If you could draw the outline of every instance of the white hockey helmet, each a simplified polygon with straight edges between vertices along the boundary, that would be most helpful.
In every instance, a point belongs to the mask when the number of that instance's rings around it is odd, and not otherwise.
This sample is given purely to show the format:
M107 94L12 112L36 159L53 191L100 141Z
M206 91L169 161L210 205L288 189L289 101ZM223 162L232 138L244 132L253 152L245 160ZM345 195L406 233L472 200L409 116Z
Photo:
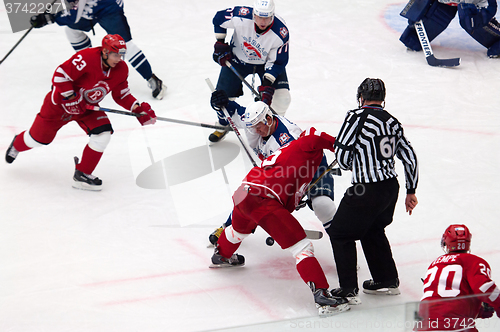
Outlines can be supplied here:
M251 128L257 125L258 123L263 122L267 125L267 115L272 116L269 106L265 103L261 101L255 101L246 108L244 119L245 124L247 128Z
M253 8L253 14L260 17L274 17L275 9L275 7L274 0L255 0Z

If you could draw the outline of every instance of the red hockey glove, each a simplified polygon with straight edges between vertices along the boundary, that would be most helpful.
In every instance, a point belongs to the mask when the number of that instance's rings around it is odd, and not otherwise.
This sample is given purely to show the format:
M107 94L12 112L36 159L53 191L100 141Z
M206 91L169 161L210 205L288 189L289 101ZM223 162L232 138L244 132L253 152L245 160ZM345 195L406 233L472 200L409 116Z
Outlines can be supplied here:
M141 115L137 118L139 122L140 122L142 126L151 124L155 124L156 120L156 116L154 111L152 110L150 105L148 103L144 102L138 106L138 107L133 110L133 113L136 113Z
M494 312L495 312L494 308L487 303L486 302L482 302L477 318L485 319L490 318L492 317Z
M214 44L214 49L213 58L215 62L222 66L226 66L225 62L231 60L232 58L232 50L231 46L226 43L225 43L218 41Z
M275 90L276 89L270 86L264 86L262 85L258 87L258 92L259 92L261 97L261 101L265 103L270 106L272 102L273 95Z
M76 92L75 94L68 98L64 98L61 102L61 105L65 111L69 114L76 115L82 114L87 111L87 104L83 97L84 96L80 93Z

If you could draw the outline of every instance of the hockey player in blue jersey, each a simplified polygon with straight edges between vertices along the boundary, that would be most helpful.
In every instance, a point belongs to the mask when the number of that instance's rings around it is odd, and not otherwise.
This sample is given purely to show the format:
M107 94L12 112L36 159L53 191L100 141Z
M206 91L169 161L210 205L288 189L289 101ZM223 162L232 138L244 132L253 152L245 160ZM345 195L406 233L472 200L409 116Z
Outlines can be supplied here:
M229 125L221 108L225 107L237 127L244 129L249 145L254 151L260 160L264 160L285 145L299 137L302 131L298 126L282 116L272 114L268 105L261 101L257 101L252 103L246 108L234 101L230 101L227 94L224 90L216 90L211 97L211 105L216 111L221 125ZM330 223L336 211L336 206L334 202L334 179L330 172L321 178L309 194L307 203L326 229L330 226ZM225 224L215 230L209 237L209 241L214 245L217 241L224 228L231 224L231 214ZM321 175L328 166L326 158L324 155L321 165L313 179L313 182Z
M496 20L495 16L497 9L497 0L412 0L401 13L402 16L408 19L408 26L400 37L400 41L410 49L416 51L422 50L419 39L415 30L414 23L421 20L424 26L430 42L436 38L440 33L444 31L458 11L460 26L473 38L482 45L487 48L487 55L491 58L496 58L500 57L500 23Z
M132 40L131 32L124 11L124 5L123 0L80 0L78 1L68 1L70 8L65 5L65 9L55 14L45 13L33 16L30 21L31 25L35 28L40 28L49 24L56 23L61 26L66 26L65 29L67 37L75 51L79 51L83 49L92 47L91 41L85 32L90 32L97 23L109 34L118 34L126 41L127 51L125 58L140 75L148 82L148 86L152 89L152 96L157 99L162 99L166 92L166 87L163 83L152 71L151 65L142 51L135 44Z
M221 67L216 89L226 91L231 101L244 94L241 80L226 65L226 61L230 62L234 69L244 77L254 74L259 76L261 84L258 88L262 101L271 106L280 115L284 115L291 101L288 80L285 68L288 62L289 31L283 19L275 14L274 0L256 0L253 7L239 6L219 11L214 15L213 22L216 41L214 48L213 58ZM216 131L209 136L209 140L213 143L218 142L226 135L228 131ZM228 28L233 30L232 37L230 43L225 42Z

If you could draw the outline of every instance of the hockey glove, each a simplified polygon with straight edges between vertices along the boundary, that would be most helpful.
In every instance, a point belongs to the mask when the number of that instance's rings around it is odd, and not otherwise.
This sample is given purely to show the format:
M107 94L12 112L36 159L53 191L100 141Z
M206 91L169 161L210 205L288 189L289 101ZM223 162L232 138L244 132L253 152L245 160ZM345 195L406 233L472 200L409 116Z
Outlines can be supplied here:
M258 92L259 92L261 97L261 101L265 103L270 106L272 102L273 95L275 90L276 89L270 86L264 86L262 85L258 87Z
M210 101L211 107L218 112L221 111L223 107L227 107L228 103L229 103L229 99L226 92L223 90L217 90L212 93Z
M495 311L494 308L487 303L486 302L482 302L477 318L486 319L491 318L493 315Z
M40 28L53 23L55 22L54 15L49 13L43 13L41 14L32 16L30 20L32 27L36 28Z
M69 114L76 115L82 114L87 111L87 104L83 97L82 93L75 92L72 96L71 96L62 100L61 105L65 111ZM83 89L81 89L81 92L83 92Z
M152 110L150 105L148 103L144 102L143 102L136 108L131 112L141 115L137 118L141 125L143 126L151 124L155 124L156 120L156 116L154 111Z
M226 66L225 62L231 60L232 58L232 50L231 46L226 43L221 42L217 41L214 46L213 60L222 66Z

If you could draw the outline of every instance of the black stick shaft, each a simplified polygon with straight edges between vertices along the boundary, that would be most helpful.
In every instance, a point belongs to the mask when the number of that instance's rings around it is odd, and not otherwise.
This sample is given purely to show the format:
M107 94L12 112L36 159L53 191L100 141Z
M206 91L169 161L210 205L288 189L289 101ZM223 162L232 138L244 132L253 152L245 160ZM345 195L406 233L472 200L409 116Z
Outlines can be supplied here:
M33 28L33 26L26 31L26 32L19 40L11 49L4 57L0 62L0 66L4 61L15 49L22 41L31 31ZM51 8L57 0L53 0L55 1L52 1L50 9ZM45 13L49 12L46 9Z
M226 66L230 68L237 77L251 90L254 95L260 99L261 97L259 93L248 83L245 79L232 65L229 61L226 61ZM273 110L271 106L269 106L269 107L273 114L277 115L277 113Z
M156 117L157 120L162 121L171 122L175 123L188 125L201 127L214 129L221 130L226 130L228 129L221 126L212 125L203 123L199 123L181 120L162 117ZM97 111L101 111L118 114L137 117L142 116L139 114L126 111L111 109L99 107L95 107L91 110Z

